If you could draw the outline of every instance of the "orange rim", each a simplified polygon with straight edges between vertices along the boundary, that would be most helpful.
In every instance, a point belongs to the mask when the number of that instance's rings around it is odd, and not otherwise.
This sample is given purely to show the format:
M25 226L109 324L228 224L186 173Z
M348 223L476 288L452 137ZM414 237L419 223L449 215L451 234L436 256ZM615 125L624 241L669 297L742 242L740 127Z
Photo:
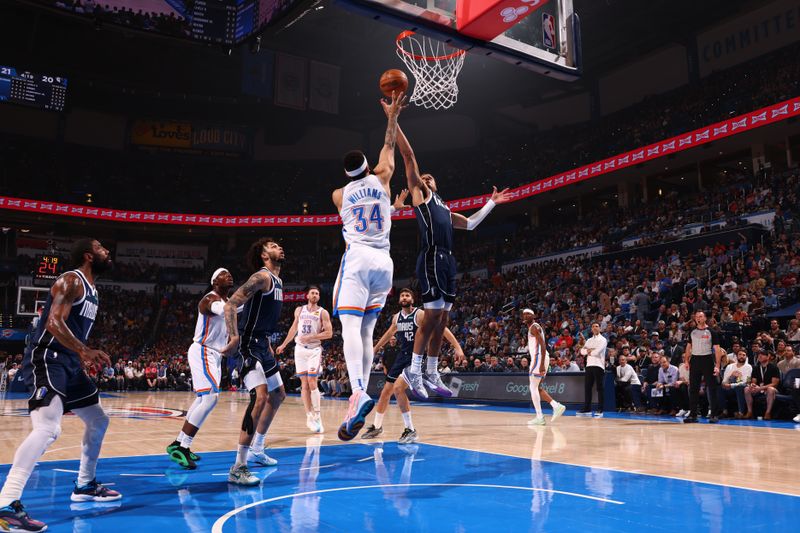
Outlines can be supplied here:
M401 53L416 60L439 61L447 60L465 54L465 50L456 49L456 51L448 55L434 56L424 56L413 54L405 50L401 44L401 41L409 37L413 36L416 32L407 29L399 34L396 39L396 45Z

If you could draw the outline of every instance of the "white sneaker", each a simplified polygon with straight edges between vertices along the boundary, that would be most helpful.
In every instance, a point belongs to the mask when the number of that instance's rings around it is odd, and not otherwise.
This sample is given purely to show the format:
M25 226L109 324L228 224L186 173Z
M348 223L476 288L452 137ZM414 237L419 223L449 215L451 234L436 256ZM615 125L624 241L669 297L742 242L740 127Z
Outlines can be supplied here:
M793 418L793 421L796 423L800 423L800 414L797 415L797 416Z
M260 479L251 473L246 465L241 465L238 467L234 466L229 470L228 481L230 483L247 486L254 486L260 484Z
M415 373L411 371L411 366L404 368L401 375L409 387L416 396L422 399L426 399L429 397L423 381L421 373Z
M317 433L323 433L324 429L321 420L321 416L317 414L314 418L314 421L315 429L311 430Z
M681 418L685 417L688 413L684 410L680 410L675 416L677 418Z
M535 417L526 423L530 426L542 426L546 425L546 421L544 417Z
M557 403L555 407L553 409L553 414L551 418L551 422L553 422L563 415L566 410L566 408L563 404Z
M248 462L252 461L262 466L267 466L269 467L278 465L278 461L268 456L263 450L259 451L255 451L251 448L248 452L247 457Z
M317 424L315 423L314 416L310 414L307 414L307 418L306 425L308 429L312 432L316 433L317 431Z

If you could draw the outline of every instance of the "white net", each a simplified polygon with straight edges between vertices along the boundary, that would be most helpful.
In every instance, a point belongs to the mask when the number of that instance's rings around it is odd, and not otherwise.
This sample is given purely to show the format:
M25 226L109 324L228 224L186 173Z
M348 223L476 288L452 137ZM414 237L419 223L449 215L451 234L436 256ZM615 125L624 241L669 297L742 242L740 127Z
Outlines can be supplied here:
M458 96L457 78L464 63L465 51L453 48L437 40L417 34L411 31L405 31L397 37L397 54L415 77L415 85L410 100L413 104L429 109L448 109L456 103Z

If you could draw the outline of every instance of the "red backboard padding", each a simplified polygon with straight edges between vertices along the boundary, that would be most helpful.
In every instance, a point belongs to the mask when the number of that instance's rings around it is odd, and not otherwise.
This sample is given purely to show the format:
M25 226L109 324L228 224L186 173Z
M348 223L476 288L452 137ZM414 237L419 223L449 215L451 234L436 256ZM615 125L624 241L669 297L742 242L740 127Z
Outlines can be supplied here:
M456 21L457 29L463 34L486 41L490 41L516 24L548 2L548 0L457 0L456 15Z

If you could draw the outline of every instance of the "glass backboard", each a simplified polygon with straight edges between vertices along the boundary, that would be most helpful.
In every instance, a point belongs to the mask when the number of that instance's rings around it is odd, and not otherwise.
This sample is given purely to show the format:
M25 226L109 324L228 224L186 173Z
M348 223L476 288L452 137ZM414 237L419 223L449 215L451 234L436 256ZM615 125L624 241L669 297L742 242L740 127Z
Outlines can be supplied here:
M534 0L518 0L519 6L510 9L526 10L525 16L508 30L489 41L467 35L457 27L456 0L335 0L339 5L384 22L397 26L401 30L411 30L435 38L471 53L489 56L559 79L571 81L579 78L581 74L580 27L578 16L574 12L572 0L549 0L542 2ZM497 7L498 12L509 7ZM517 18L512 11L511 17Z

